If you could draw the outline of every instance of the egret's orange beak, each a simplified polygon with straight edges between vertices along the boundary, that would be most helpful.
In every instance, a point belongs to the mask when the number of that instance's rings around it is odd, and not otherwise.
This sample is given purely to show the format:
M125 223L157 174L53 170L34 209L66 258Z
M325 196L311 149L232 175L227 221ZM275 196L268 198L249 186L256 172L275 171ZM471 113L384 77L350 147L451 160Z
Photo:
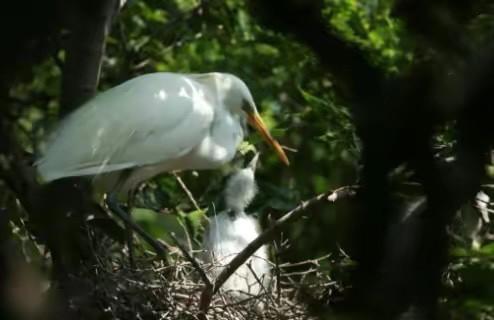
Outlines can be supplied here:
M287 165L289 165L289 161L284 151L279 143L272 137L259 114L257 113L251 113L247 112L247 116L249 124L253 126L254 128L258 130L261 135L266 141L266 142L272 146L277 154L281 161Z

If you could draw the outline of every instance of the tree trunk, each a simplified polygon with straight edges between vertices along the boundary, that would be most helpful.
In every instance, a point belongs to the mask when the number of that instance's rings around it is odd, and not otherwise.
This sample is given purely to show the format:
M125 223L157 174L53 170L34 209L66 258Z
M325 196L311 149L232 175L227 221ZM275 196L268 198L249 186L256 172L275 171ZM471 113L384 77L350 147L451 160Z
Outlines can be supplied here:
M71 1L63 2L62 8L66 8L65 9L67 19L66 23L70 31L70 37L66 46L66 61L64 66L61 99L62 115L66 114L83 103L95 94L99 80L102 61L105 45L105 39L109 32L113 15L119 6L119 1L115 0L93 0L91 1Z

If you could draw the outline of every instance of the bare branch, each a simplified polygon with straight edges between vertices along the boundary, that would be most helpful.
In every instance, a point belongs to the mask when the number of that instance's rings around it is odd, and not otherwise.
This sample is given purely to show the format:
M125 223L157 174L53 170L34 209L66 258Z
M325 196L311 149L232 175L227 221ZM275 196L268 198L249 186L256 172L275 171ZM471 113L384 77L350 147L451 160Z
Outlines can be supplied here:
M175 172L173 172L173 174L179 184L188 197L191 202L194 206L196 210L200 211L201 210L191 191L188 188L179 175Z
M247 262L247 267L254 277L256 281L262 289L262 290L267 296L273 305L277 304L276 303L271 295L268 294L268 291L266 287L262 281L255 272L252 267L251 262L249 262L248 264ZM261 276L264 278L267 275L265 274Z
M292 263L284 263L279 265L279 269L280 268L299 267L300 266L312 264L318 267L320 266L320 261L328 259L331 255L332 254L327 254L325 255L314 259L310 259L303 261Z
M203 269L201 268L199 263L198 262L188 251L179 241L176 237L174 232L172 232L171 234L170 232L170 236L174 241L175 245L181 250L187 260L189 261L199 274L201 278L207 286L211 286L212 288L212 284L210 280Z

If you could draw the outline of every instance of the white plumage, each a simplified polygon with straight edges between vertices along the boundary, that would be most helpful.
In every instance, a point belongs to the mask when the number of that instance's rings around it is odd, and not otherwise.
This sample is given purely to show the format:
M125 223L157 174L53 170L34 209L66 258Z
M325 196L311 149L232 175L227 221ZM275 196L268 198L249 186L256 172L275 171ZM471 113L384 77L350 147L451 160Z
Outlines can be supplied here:
M245 123L249 121L275 149L285 163L289 163L278 143L271 137L260 118L251 94L244 82L236 76L223 73L191 74L153 73L137 77L98 95L70 114L58 127L47 144L44 154L36 163L39 172L44 181L50 181L64 177L94 175L119 171L126 169L134 169L123 185L118 188L122 190L129 189L159 173L174 170L199 169L210 169L215 168L231 160L245 134Z
M204 245L207 261L213 264L209 272L215 278L233 258L260 234L260 226L254 217L246 215L245 210L255 196L257 190L254 177L257 155L248 167L237 172L228 180L224 193L226 210L212 217L204 238ZM246 263L239 267L235 273L224 283L222 289L234 297L242 299L261 294L263 287L268 288L271 278L267 247L262 245Z
M209 261L213 263L210 273L215 279L226 265L241 251L260 234L257 221L244 213L239 214L233 218L223 212L212 219L205 246L206 249L210 255ZM257 250L251 259L237 269L235 273L225 282L222 288L226 291L235 296L242 298L260 294L262 292L262 288L256 277L260 280L267 289L270 278L270 269L268 259L267 247L263 246ZM246 265L250 264L251 269Z
M255 173L251 166L248 166L247 168L240 170L234 174L228 179L224 193L225 207L231 210L235 213L244 213L244 211L254 198L257 192L257 186L255 182ZM257 155L252 161L257 161L258 156Z

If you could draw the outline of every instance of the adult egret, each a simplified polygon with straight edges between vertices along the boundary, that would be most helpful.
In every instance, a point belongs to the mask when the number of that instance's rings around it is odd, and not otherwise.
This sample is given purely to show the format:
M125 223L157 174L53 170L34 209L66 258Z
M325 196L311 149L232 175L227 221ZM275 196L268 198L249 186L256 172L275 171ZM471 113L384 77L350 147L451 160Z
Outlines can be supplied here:
M257 189L254 176L258 157L258 153L251 161L248 166L232 175L227 182L224 192L225 210L212 217L205 233L203 244L206 251L206 261L211 262L213 267L208 271L214 278L218 276L226 265L253 240L260 234L258 222L253 217L246 214L245 209L256 195ZM270 266L268 260L267 246L261 246L247 262L240 266L224 284L222 288L235 298L247 298L253 295L259 295L270 283Z
M107 174L117 173L118 179L113 179L111 186L106 185L106 191L131 192L140 183L162 172L192 169L213 169L229 161L234 157L237 147L246 133L246 122L250 123L274 149L283 162L288 165L288 160L280 145L270 134L259 114L250 91L244 82L234 75L222 73L188 74L164 73L152 73L136 77L98 95L83 105L63 120L47 143L43 156L35 163L43 180L47 182L66 177Z

